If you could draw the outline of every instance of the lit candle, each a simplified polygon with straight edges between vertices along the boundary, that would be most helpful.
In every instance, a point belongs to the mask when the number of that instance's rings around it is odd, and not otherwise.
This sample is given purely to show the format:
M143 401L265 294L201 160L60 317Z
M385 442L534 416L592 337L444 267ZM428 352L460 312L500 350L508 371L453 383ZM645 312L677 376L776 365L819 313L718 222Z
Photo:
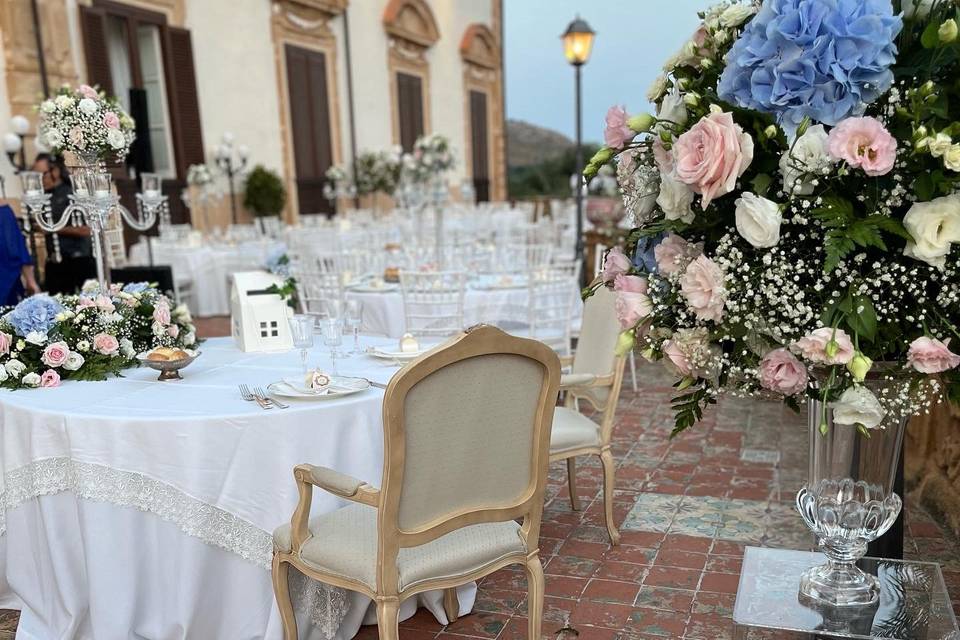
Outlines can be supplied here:
M94 194L96 198L105 198L110 196L111 194L109 190L105 189L97 189Z
M404 353L415 353L419 351L419 344L416 338L410 333L404 333L400 340L400 350Z
M38 196L42 193L39 189L35 189L31 188L26 191L26 195L29 196Z
M155 189L146 189L143 196L149 199L154 199L160 197L160 192Z

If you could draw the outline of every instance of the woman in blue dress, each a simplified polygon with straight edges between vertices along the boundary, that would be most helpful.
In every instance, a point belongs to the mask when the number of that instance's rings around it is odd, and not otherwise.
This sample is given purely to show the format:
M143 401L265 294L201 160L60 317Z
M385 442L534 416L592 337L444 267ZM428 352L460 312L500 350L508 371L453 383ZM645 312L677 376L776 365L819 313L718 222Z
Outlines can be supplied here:
M16 305L26 294L31 295L40 291L33 274L33 263L20 227L12 208L6 204L0 204L0 306Z

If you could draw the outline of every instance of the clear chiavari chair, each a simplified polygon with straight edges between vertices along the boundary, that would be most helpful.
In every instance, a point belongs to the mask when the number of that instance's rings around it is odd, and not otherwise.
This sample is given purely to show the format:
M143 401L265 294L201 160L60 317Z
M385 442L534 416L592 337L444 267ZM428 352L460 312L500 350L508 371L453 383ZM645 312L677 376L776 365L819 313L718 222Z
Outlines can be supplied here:
M400 271L400 281L406 330L414 335L444 337L454 335L464 329L464 303L466 276L464 271Z

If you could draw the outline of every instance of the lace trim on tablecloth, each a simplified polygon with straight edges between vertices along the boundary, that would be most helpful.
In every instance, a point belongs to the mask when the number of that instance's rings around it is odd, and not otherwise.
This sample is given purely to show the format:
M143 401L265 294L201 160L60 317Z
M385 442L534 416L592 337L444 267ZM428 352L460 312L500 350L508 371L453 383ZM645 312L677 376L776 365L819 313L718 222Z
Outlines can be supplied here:
M34 498L70 491L82 499L140 509L178 526L185 534L232 553L269 571L272 558L272 535L254 525L222 509L205 503L165 483L134 472L117 470L103 465L79 462L63 456L34 461L7 473L4 478L4 489L0 494L0 537L6 533L6 513ZM307 578L298 572L291 572L291 594L298 609L309 611L311 619L327 638L333 637L347 613L349 602L342 590Z

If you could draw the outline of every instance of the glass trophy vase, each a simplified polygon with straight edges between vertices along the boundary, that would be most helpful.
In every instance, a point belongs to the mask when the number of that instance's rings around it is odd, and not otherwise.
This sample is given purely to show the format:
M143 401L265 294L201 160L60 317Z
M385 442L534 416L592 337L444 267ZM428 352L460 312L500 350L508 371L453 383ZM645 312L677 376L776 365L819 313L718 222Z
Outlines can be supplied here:
M883 535L896 521L902 506L901 498L893 490L907 419L888 420L865 436L855 426L834 424L832 409L824 411L819 399L808 399L810 443L810 464L808 481L797 494L796 506L808 527L816 534L828 562L805 571L801 578L800 595L832 606L868 606L877 602L879 591L876 577L863 572L855 563L866 553L868 544ZM820 423L825 419L827 428L822 432Z

